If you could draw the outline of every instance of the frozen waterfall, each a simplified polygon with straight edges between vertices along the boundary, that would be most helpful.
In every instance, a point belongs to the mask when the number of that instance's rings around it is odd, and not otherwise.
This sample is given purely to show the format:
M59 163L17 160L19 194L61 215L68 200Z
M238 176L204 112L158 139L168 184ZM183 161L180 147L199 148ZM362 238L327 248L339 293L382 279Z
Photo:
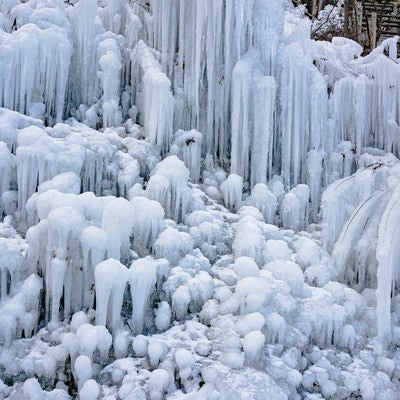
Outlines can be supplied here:
M400 63L397 37L386 39L366 56L361 46L348 38L334 37L330 43L310 38L311 20L290 0L0 0L0 359L0 398L65 399L78 396L83 399L252 398L290 399L311 398L400 399L400 269L399 265L400 217Z

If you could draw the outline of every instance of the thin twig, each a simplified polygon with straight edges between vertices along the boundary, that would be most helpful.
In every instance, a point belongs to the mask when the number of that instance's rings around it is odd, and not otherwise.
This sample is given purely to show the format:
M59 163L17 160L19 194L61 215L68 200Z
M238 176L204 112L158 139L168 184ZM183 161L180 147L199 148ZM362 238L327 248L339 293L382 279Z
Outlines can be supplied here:
M325 21L315 29L312 32L311 30L311 35L313 35L317 32L324 26L329 22L331 14L332 14L334 10L337 6L339 2L339 0L337 0L335 5L332 8L327 16Z

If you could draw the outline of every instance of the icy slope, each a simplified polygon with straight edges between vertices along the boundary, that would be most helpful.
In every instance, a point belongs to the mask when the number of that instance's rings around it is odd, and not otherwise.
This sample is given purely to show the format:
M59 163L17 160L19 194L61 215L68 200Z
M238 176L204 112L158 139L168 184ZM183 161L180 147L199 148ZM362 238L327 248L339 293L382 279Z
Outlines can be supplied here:
M0 209L2 220L0 229L0 398L21 399L147 399L350 399L398 399L400 395L398 260L399 168L398 154L400 76L395 37L364 58L358 44L339 37L328 43L309 40L310 22L286 0L151 0L83 0L66 3L60 0L0 1Z

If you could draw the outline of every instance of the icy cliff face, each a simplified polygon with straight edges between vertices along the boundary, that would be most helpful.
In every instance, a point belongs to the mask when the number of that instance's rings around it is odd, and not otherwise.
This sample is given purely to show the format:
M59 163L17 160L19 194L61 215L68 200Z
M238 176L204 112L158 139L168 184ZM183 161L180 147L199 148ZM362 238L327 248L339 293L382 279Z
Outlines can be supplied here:
M282 0L83 0L66 2L59 0L0 1L0 194L0 398L37 398L128 399L311 398L399 398L400 360L394 349L400 344L399 311L399 167L400 77L396 38L388 40L365 58L359 45L342 37L327 43L309 39L310 22L289 2Z

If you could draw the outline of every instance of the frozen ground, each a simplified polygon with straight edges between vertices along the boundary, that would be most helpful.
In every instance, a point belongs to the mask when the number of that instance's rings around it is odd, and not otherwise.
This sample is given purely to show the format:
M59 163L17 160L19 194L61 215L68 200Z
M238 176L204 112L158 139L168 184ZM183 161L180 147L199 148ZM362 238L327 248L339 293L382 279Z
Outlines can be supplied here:
M400 196L399 127L400 111L400 74L395 37L364 58L357 43L338 37L330 43L309 40L310 22L285 0L198 0L107 1L7 0L0 2L0 326L0 398L14 399L149 400L168 399L400 399L400 299L399 286Z

